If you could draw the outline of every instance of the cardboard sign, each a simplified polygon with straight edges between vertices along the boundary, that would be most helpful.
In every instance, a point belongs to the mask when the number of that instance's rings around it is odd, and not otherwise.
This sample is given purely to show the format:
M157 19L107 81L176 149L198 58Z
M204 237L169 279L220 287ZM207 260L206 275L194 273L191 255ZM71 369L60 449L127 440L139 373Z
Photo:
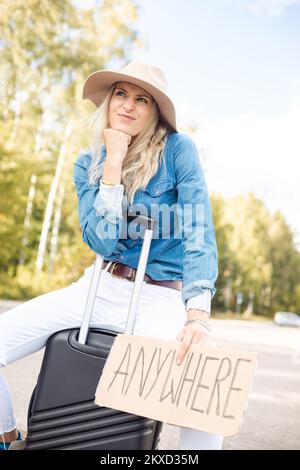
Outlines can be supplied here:
M246 408L257 359L257 353L239 350L199 345L191 345L181 365L176 365L176 356L179 345L178 341L162 340L146 337L121 334L117 336L106 363L97 388L95 401L98 405L120 410L172 424L229 436L235 435L239 430L244 412Z

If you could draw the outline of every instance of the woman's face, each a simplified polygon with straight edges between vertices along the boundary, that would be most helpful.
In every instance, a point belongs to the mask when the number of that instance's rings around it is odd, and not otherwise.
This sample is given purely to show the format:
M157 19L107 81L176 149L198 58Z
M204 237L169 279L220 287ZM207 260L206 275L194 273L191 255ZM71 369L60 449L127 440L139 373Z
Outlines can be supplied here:
M153 113L152 100L151 95L142 88L129 82L118 82L111 98L109 106L108 119L109 126L114 129L124 132L133 137L137 136L145 127L148 123Z

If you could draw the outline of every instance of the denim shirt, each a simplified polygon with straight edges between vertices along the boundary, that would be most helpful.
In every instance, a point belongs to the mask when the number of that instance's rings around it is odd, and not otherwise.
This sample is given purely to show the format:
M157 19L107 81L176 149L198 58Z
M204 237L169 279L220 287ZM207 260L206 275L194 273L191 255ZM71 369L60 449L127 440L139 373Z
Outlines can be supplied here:
M216 292L215 283L218 275L217 256L217 247L208 191L196 146L190 137L185 134L175 132L168 135L163 152L161 165L145 187L136 192L132 204L128 202L127 197L122 197L122 208L118 211L101 196L98 185L93 186L89 184L87 171L92 160L89 152L81 153L74 164L74 180L79 202L79 214L83 241L95 252L103 255L105 260L117 261L137 269L143 238L143 228L127 220L127 211L150 216L156 219L157 223L153 233L146 270L146 274L156 280L183 280L183 286L181 294L183 303L186 307L188 300L209 290L212 298ZM106 149L103 145L99 162L105 161Z

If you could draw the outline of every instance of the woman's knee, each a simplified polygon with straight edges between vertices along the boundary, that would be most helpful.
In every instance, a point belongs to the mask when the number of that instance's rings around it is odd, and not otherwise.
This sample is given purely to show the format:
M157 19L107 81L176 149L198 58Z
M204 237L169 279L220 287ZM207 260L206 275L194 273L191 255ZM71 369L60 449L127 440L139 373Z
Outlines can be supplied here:
M6 312L0 316L0 367L4 367L8 362L7 355L13 351L18 349L30 352L30 348L39 348L48 336L58 330L70 327L78 326L79 317L78 311L81 307L81 295L77 296L74 287L69 287L71 286L47 293L29 300Z

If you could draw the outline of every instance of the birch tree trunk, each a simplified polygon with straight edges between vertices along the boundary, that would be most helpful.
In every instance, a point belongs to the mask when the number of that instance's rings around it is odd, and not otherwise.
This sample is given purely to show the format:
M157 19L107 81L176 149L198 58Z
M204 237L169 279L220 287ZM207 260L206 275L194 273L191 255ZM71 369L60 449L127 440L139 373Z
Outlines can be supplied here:
M12 129L7 144L8 148L15 145L15 142L17 138L18 129L19 129L21 121L22 105L24 100L28 94L17 89L14 100L11 103L11 108L13 108L14 113L14 117Z
M63 178L60 187L59 191L57 204L55 212L51 240L50 245L49 266L48 270L49 276L49 280L54 271L56 252L57 254L58 239L61 215L65 191L65 178Z
M28 244L28 236L30 227L32 211L34 197L37 178L35 174L34 173L31 177L30 185L30 189L29 189L27 202L24 222L23 229L23 234L22 243L19 260L19 265L23 265L25 262L25 251Z
M19 265L23 265L25 262L25 251L28 244L29 235L32 215L33 205L34 198L35 194L37 180L37 176L33 173L31 177L30 185L27 202L24 222L23 229L23 235L21 248L20 253L19 261ZM42 146L43 135L42 128L42 123L38 128L36 132L35 139L35 155L40 155L40 151Z
M41 234L36 262L36 271L37 273L41 271L43 266L46 251L48 234L50 227L51 219L56 195L64 164L66 153L67 145L67 141L71 134L72 130L72 124L70 120L66 127L62 144L60 150L55 172L48 197L44 219Z

